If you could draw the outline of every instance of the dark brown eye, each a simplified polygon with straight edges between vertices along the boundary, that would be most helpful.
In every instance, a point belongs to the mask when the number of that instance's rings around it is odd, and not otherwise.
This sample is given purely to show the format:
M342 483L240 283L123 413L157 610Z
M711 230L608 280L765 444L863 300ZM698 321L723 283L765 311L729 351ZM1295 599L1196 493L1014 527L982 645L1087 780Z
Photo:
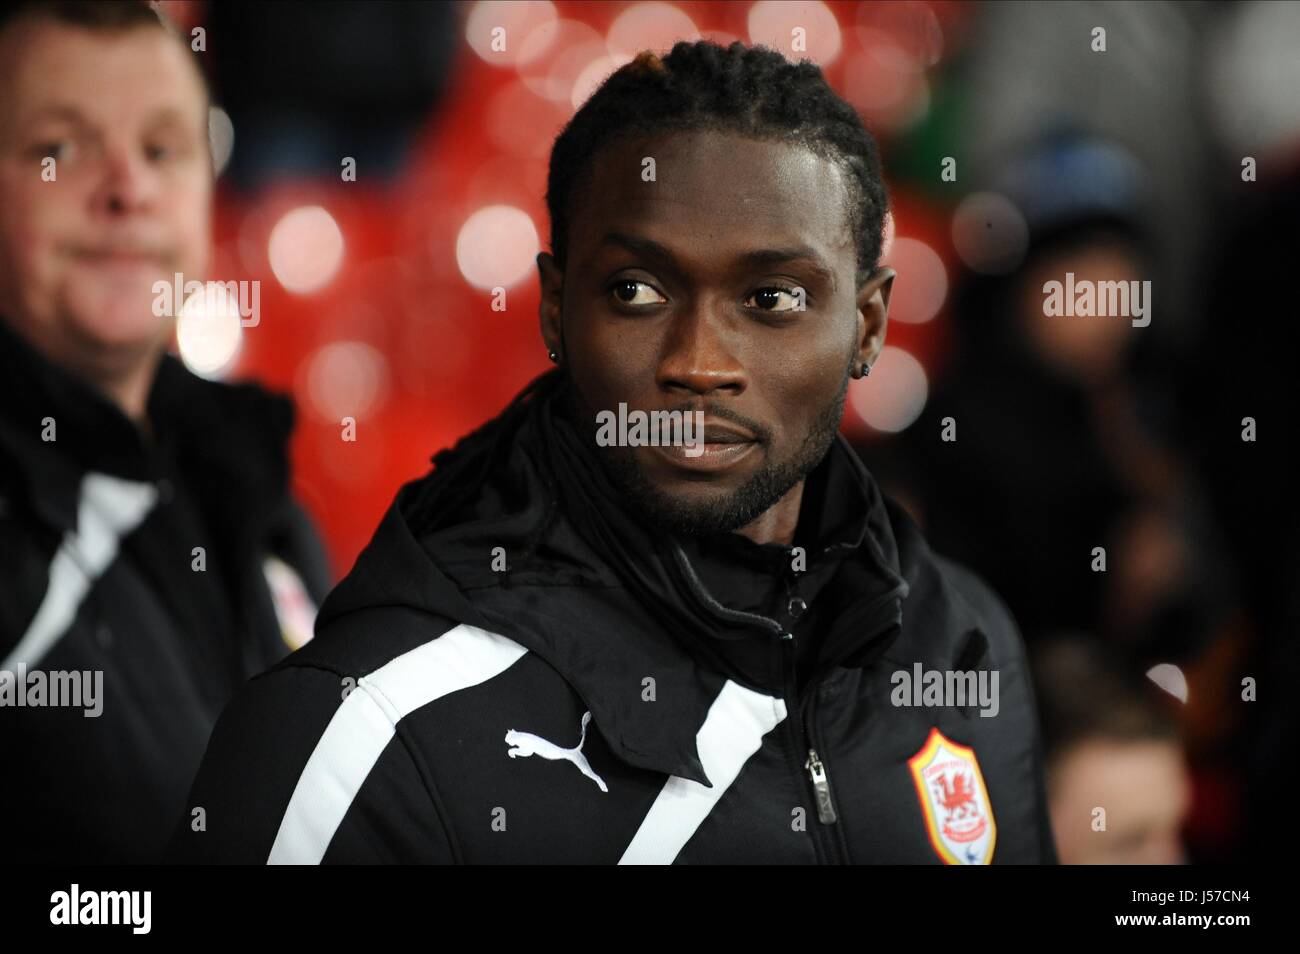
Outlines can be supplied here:
M802 289L779 286L769 286L757 290L750 298L758 310L780 313L804 310L804 303L805 295Z
M635 306L660 303L666 301L648 283L636 280L623 279L615 281L609 289L616 295L621 303Z
M40 158L51 158L60 161L70 158L72 154L73 144L70 139L62 139L39 144L33 152Z

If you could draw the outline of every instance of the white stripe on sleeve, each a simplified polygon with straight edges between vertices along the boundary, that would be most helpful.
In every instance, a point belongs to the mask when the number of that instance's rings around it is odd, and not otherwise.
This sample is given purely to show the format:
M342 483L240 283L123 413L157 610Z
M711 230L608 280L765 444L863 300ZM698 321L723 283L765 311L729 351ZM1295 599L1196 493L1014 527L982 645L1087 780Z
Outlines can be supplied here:
M319 864L363 783L396 732L396 722L413 711L444 696L488 680L505 671L527 652L524 647L505 637L463 623L444 634L395 658L368 676L363 676L335 713L308 760L291 797L268 858L268 864Z

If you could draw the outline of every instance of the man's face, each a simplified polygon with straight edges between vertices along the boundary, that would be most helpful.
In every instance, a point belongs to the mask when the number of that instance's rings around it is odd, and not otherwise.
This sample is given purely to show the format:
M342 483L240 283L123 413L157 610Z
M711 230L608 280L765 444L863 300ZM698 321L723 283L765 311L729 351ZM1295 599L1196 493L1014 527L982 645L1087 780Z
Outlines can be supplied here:
M598 411L704 411L705 451L692 458L683 447L604 448L604 460L613 477L651 519L677 532L720 532L745 527L784 497L823 458L840 422L851 361L874 361L882 345L891 272L885 270L860 290L855 287L856 249L849 223L849 193L840 168L803 147L714 132L679 133L610 145L596 157L591 185L572 201L567 269L561 277L549 255L539 255L543 286L543 334L549 348L559 351L575 389L582 431L594 439ZM654 157L657 182L643 182L644 157Z
M1180 746L1171 742L1152 740L1128 742L1097 738L1079 744L1054 760L1048 771L1050 809L1059 858L1062 864L1180 864L1186 860L1180 832L1190 808L1191 789ZM1105 829L1099 830L1097 808L1105 809Z
M1132 346L1134 334L1131 320L1121 317L1071 317L1049 316L1044 313L1044 285L1050 281L1065 282L1067 273L1074 273L1076 283L1091 282L1098 288L1107 282L1129 283L1141 280L1139 261L1131 248L1119 241L1096 240L1083 247L1053 252L1030 264L1021 280L1018 304L1027 342L1044 361L1061 373L1086 385L1096 385L1110 380L1121 371L1125 352Z
M71 25L39 20L13 23L0 38L0 315L51 360L84 372L127 367L162 347L171 328L171 317L153 315L154 282L203 279L208 259L212 183L207 143L207 107L201 80L182 46L159 29L144 27L120 31L90 31ZM43 178L46 157L54 158L53 182Z

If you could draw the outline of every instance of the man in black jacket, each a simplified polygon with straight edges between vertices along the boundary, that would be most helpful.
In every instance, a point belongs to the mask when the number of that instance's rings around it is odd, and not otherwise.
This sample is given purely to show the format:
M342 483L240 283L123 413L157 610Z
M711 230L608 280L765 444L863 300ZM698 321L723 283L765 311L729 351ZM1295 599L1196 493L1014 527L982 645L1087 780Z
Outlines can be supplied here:
M0 745L5 767L0 789L4 863L130 862L159 860L217 717L235 689L309 638L312 608L328 586L327 567L315 533L288 494L286 443L293 422L290 402L250 385L233 386L202 380L165 352L175 318L154 306L154 283L202 279L209 252L212 167L207 138L208 96L188 48L142 3L31 3L6 6L0 14Z
M830 91L818 69L761 49L680 43L663 59L647 53L612 75L556 140L548 192L554 254L540 255L542 336L558 367L531 384L502 415L436 458L433 473L404 487L354 569L325 602L314 642L248 686L220 718L176 840L180 858L239 862L1030 863L1055 861L1044 799L1034 705L1018 632L1004 605L975 575L933 553L836 432L850 379L864 377L882 348L892 271L878 267L886 203L875 146L851 108Z

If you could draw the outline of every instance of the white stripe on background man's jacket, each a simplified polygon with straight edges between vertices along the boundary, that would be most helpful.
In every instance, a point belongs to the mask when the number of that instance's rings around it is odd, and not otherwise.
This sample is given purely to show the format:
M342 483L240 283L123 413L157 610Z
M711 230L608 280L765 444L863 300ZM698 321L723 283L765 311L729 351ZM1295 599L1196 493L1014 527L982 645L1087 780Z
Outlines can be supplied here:
M790 547L755 544L735 534L703 539L670 537L634 519L556 403L561 380L556 371L536 381L504 414L442 456L431 474L404 487L355 567L325 603L314 641L247 686L220 718L173 845L177 859L221 862L1054 863L1042 783L1037 722L1020 639L1007 610L975 575L931 553L907 515L887 499L842 438L809 477L796 542L805 541L806 567ZM998 689L993 705L917 705L921 692L899 692L900 676L967 671Z
M249 383L235 385L201 379L170 354L163 357L150 388L146 432L98 390L33 348L0 319L0 751L6 776L0 786L0 817L7 823L0 858L6 864L157 864L168 846L173 818L183 806L218 715L237 689L311 636L311 614L330 586L329 569L315 529L290 493L287 451L294 412L288 400Z

